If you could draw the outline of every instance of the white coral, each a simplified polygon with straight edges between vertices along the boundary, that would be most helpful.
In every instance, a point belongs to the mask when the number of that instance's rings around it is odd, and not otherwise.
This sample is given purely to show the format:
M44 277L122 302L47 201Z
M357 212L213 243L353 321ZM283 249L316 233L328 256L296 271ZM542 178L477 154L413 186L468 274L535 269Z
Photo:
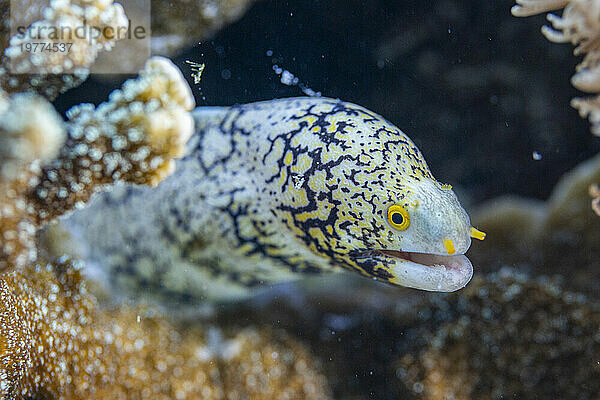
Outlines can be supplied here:
M514 16L522 17L534 15L553 10L563 8L568 4L569 0L516 0L517 5L512 7L511 11Z
M9 97L3 94L0 98L0 173L2 179L14 180L19 172L34 160L49 160L56 156L65 139L66 134L60 117L49 102L39 96L31 94L17 94Z

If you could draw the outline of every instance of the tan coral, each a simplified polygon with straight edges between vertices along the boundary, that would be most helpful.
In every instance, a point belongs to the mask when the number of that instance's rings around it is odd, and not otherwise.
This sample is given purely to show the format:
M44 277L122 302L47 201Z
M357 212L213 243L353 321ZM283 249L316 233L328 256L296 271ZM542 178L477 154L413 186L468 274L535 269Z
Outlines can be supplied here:
M31 215L30 205L25 198L29 189L36 184L40 171L40 164L57 156L66 136L61 118L46 100L34 94L18 94L11 97L2 92L0 96L0 245L0 271L11 265L23 265L34 260L36 253L34 240L35 220Z
M580 98L582 97L573 98L570 103L572 107L576 108L582 118L588 118L591 124L591 131L595 136L600 136L600 96L592 96L594 97Z
M98 106L82 105L75 107L68 112L70 120L64 127L46 100L26 95L14 95L4 108L11 116L2 119L3 134L0 139L12 143L0 152L3 171L20 171L20 176L5 182L6 190L0 195L1 213L0 235L3 239L3 250L0 254L0 270L10 265L21 267L35 260L34 236L37 228L77 206L82 206L93 193L116 181L155 185L174 169L173 158L182 157L187 142L193 131L193 121L188 112L195 106L191 92L179 70L167 59L157 57L149 59L139 77L125 82L122 89L112 93L109 101ZM33 159L38 148L56 153L57 144L65 138L52 139L66 128L68 134L65 143L54 157L45 156L51 161L44 163L40 174L40 162Z
M41 181L30 195L30 199L39 211L40 222L46 221L84 203L96 191L102 189L103 185L121 180L133 183L155 185L174 169L174 159L183 155L185 144L193 132L193 118L187 113L195 106L191 92L179 70L168 60L157 57L149 60L138 78L125 82L122 89L112 92L109 101L96 107L88 104L78 105L67 112L69 120L67 124L68 138L58 157L43 168Z
M2 47L3 55L0 70L0 87L9 92L34 91L50 99L69 88L73 87L82 82L87 76L90 68L100 51L110 49L116 41L123 37L129 23L121 5L112 1L94 0L65 0L63 1L53 1L46 7L42 8L40 4L28 2L15 2L10 5L18 8L13 12L22 18L23 25L28 27L26 35L15 34L8 42L5 37L8 33L4 32L2 41L7 48ZM62 35L53 36L51 32L62 32L69 28L73 33L77 27L96 27L101 31L107 28L116 33L114 37L92 34L89 29L77 31L86 32L86 36L72 34L69 38ZM23 46L33 45L37 43L45 43L51 46L72 43L68 51L23 51ZM7 0L3 0L2 5L8 8ZM29 18L41 18L34 22ZM30 26L28 22L33 22Z
M298 343L290 339L288 335L278 331L272 332L267 336L262 332L247 328L238 333L233 340L229 341L225 351L221 353L222 377L228 399L246 399L251 400L274 399L288 400L299 399L313 399L317 400L329 398L326 381L323 376L315 371L314 362L304 348Z
M432 400L453 399L458 400L504 398L562 398L595 399L600 389L600 367L597 359L600 349L598 330L600 323L600 308L582 295L563 290L556 280L545 278L530 279L512 270L505 269L484 278L476 277L461 293L438 297L422 314L424 348L403 357L399 364L398 374L417 398ZM432 315L446 322L427 321ZM436 325L432 334L430 322Z
M159 317L146 317L143 312L124 308L111 312L101 311L86 290L79 272L67 261L56 265L25 269L26 275L18 272L0 274L0 395L10 398L36 397L70 399L208 399L328 399L329 395L325 381L316 368L313 358L305 348L285 334L249 328L214 343L214 334L198 328L178 329Z

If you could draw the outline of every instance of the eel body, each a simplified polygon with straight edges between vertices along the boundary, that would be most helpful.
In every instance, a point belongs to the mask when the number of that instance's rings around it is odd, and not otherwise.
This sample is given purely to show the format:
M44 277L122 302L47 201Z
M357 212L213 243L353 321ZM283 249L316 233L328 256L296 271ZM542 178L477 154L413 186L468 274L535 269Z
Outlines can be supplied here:
M96 196L88 207L61 220L61 226L73 236L93 278L102 282L111 290L130 297L148 297L188 301L242 297L257 287L296 278L303 275L348 270L389 283L433 291L453 291L465 286L472 276L472 267L465 255L475 231L451 188L436 181L418 149L404 133L380 116L357 105L329 98L289 98L229 107L200 107L194 111L196 126L186 157L178 161L175 173L156 188L118 186L115 190Z

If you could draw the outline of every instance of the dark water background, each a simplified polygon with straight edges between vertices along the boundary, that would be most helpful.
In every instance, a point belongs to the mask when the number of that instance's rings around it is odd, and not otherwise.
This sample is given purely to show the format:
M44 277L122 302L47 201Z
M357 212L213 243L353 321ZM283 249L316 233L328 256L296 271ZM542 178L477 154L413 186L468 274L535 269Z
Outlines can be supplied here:
M545 199L558 178L567 170L600 150L600 141L589 133L588 126L569 105L569 100L578 93L568 83L578 59L572 56L572 45L550 43L539 33L545 17L516 18L510 15L511 0L489 2L349 0L290 1L266 0L255 4L244 17L207 40L174 58L192 84L186 59L207 64L201 84L194 89L198 105L227 105L303 94L298 87L283 85L273 70L274 64L290 71L309 87L327 96L355 102L381 114L406 132L421 149L438 179L453 184L466 205L510 192ZM91 80L59 98L56 103L61 112L82 101L100 103L117 85ZM543 156L538 162L532 158L534 150Z

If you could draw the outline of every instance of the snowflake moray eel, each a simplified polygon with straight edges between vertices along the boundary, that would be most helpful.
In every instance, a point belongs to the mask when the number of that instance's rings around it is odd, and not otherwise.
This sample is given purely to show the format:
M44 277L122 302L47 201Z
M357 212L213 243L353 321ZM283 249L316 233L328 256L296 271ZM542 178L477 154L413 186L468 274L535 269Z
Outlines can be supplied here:
M112 290L130 297L156 297L188 301L245 297L254 287L297 278L305 274L350 270L387 283L431 291L455 291L467 285L473 273L472 265L464 255L471 243L471 238L483 239L485 234L472 227L468 216L450 187L435 180L419 150L405 134L380 116L360 106L329 98L289 98L228 107L199 107L194 112L196 127L185 158L178 162L175 173L156 188L124 186L95 197L90 206L63 219L60 225L75 238L78 254L87 261L89 274Z

